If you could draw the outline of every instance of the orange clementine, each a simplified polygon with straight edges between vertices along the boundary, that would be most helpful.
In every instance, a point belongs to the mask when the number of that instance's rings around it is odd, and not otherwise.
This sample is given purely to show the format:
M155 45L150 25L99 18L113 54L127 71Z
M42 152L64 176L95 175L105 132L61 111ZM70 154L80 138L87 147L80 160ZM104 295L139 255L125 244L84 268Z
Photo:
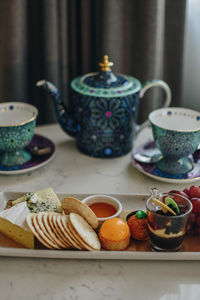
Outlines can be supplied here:
M105 221L100 228L99 233L99 238L101 242L104 249L111 250L124 250L129 245L130 241L130 231L129 227L126 222L119 218L112 218Z

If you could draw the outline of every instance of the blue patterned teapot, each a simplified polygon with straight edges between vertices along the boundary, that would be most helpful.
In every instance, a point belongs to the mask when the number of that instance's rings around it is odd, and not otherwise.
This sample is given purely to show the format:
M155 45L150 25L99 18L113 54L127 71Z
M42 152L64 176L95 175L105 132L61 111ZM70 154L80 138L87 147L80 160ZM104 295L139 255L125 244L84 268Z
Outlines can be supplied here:
M71 136L76 137L77 147L83 152L91 156L105 158L118 157L126 154L132 149L134 138L136 134L136 128L140 97L141 99L148 88L158 86L162 87L166 93L164 107L169 106L171 99L171 92L169 86L161 80L153 80L146 83L142 86L139 80L130 76L118 74L113 74L111 70L112 62L109 62L107 54L105 55L102 62L99 63L100 69L99 73L90 73L72 80L71 87L73 92L71 102L72 109L70 111L64 106L60 95L56 87L51 83L45 80L38 81L36 85L42 87L49 92L53 99L58 120L63 130Z

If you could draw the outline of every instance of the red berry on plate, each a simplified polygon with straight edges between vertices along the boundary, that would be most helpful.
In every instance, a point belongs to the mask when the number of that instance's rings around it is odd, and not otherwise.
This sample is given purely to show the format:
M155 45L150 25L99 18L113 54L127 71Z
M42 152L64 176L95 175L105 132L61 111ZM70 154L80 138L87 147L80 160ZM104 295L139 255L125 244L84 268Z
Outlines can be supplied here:
M196 214L196 213L200 213L200 198L193 198L189 199L191 200L193 207L192 212Z
M191 186L189 190L190 197L193 198L200 198L200 187L198 186Z

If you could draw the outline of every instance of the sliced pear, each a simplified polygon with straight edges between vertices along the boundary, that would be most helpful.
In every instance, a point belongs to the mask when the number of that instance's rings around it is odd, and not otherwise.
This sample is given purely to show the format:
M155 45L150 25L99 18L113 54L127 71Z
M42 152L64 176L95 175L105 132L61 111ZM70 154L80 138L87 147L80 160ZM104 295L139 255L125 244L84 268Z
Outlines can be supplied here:
M152 201L156 204L161 207L164 213L169 212L174 215L176 216L176 213L169 207L161 201L155 198L152 198Z

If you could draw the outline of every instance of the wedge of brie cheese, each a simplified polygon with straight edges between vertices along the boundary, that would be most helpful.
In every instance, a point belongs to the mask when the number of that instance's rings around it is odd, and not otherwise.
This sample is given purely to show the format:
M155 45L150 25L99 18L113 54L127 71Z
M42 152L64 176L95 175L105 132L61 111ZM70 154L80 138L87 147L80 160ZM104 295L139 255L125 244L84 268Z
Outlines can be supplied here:
M51 188L46 189L35 193L28 193L19 199L23 201L15 200L15 205L7 209L0 211L0 232L27 248L34 248L34 236L27 226L26 221L26 217L28 213L33 212L51 211L60 212L60 202L57 196Z
M6 210L0 211L0 232L2 233L11 239L14 240L23 246L27 248L34 248L34 237L32 233L29 229L26 223L26 217L29 212L30 214L30 211L28 207L26 202L22 202Z

